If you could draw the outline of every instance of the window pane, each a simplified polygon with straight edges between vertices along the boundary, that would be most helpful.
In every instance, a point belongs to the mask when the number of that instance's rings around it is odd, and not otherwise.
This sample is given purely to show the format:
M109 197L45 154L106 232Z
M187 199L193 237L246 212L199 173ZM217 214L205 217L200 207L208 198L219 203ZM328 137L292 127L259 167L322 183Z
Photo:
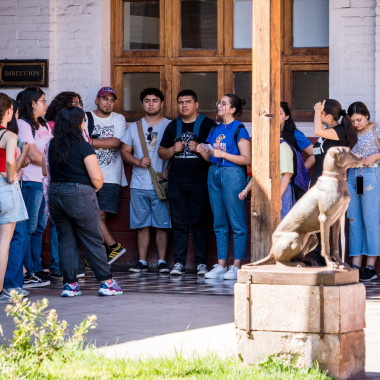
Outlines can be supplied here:
M234 5L233 34L233 47L236 49L252 49L252 0L234 0Z
M306 47L329 47L329 0L293 0L293 47L297 48Z
M245 110L252 110L252 72L233 72L233 83L234 93L242 99L246 99L246 104L244 107Z
M192 89L197 94L199 105L199 110L213 110L217 107L215 105L218 98L217 95L217 72L209 72L205 73L181 73L180 80L180 89Z
M128 1L124 3L124 50L130 50L159 49L160 30L159 25L159 1L144 1L138 2Z
M141 103L139 98L142 90L146 88L151 87L160 88L160 73L128 73L124 75L124 110L129 111L141 111Z
M316 102L329 98L329 71L309 71L307 72L293 72L293 110L300 111L308 111L313 110L313 107Z
M217 49L217 0L181 0L181 49Z

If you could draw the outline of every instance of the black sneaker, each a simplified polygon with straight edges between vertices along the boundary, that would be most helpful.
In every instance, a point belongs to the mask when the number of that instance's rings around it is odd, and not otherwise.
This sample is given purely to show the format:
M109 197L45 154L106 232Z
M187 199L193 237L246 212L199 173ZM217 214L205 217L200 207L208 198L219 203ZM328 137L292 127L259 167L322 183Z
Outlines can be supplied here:
M179 276L184 274L185 273L185 269L183 264L179 263L175 263L173 268L170 273L171 275L175 275Z
M41 287L50 285L50 280L44 280L35 274L30 274L32 275L28 275L24 276L23 284L23 288L26 288Z
M139 261L138 263L130 268L129 269L130 272L136 272L134 273L144 272L148 270L148 265L143 263Z
M359 279L362 282L366 282L374 280L378 278L377 272L373 269L370 269L366 267L360 272Z
M62 278L63 276L61 272L59 271L52 271L54 272L50 272L50 276L57 278Z
M167 264L165 263L167 262L160 262L162 263L158 264L158 272L161 273L169 273L170 271L170 270Z
M126 251L126 249L119 243L117 243L116 247L112 248L113 247L108 247L107 254L108 257L107 258L108 263L111 264L123 255Z

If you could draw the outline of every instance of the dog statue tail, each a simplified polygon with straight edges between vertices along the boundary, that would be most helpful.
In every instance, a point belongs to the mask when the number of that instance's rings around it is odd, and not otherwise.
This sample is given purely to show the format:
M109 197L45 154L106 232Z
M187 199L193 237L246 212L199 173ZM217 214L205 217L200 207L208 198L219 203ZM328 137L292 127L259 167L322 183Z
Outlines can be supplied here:
M248 266L256 266L270 264L276 264L276 261L271 252L269 255L264 258L252 263L248 264Z

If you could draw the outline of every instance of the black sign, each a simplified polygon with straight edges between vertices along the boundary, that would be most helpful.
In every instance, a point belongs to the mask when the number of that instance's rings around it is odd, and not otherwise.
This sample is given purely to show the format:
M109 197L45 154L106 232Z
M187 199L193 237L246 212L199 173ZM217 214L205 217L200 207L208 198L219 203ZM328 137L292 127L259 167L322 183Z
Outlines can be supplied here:
M48 60L2 60L0 63L0 87L25 87L29 86L48 87Z

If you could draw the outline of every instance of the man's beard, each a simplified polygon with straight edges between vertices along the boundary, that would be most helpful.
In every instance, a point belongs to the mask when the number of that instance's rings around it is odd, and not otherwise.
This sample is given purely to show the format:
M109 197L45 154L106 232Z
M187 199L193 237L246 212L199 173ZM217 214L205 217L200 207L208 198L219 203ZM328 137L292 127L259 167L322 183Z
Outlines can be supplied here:
M151 112L147 111L146 112L145 111L146 115L151 116L155 116L161 113L160 112L160 111Z

